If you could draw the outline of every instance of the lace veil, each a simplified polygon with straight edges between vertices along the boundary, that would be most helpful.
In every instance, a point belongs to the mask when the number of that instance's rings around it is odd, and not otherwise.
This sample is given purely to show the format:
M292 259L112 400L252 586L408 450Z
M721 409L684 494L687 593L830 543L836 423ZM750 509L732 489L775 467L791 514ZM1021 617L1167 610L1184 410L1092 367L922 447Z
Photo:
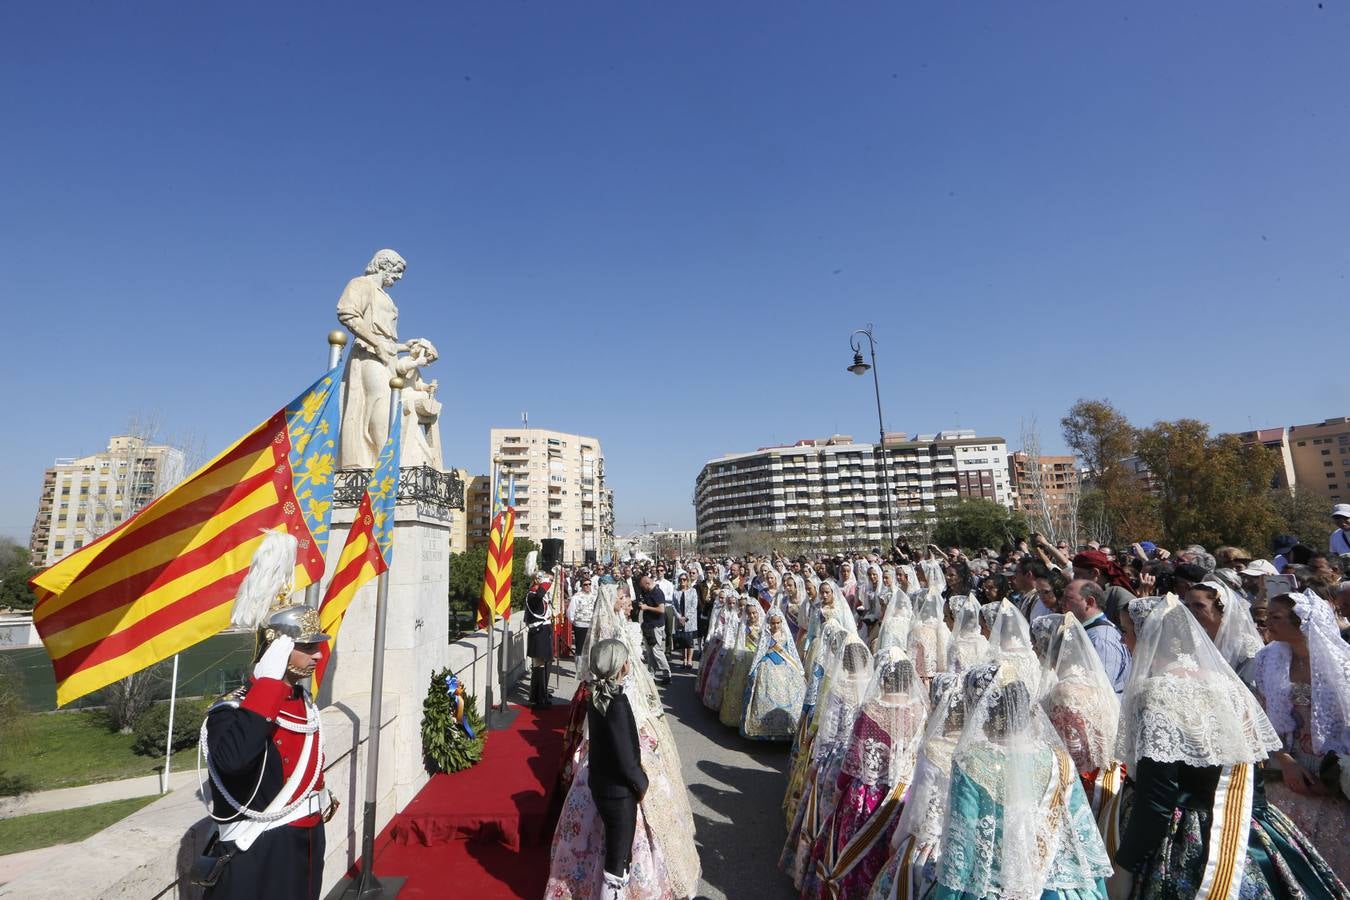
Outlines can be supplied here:
M954 626L948 646L947 659L947 670L956 673L964 672L983 659L989 649L989 642L981 632L980 619L981 608L975 598L963 595L955 595L948 599L948 604L954 613Z
M965 707L960 677L952 673L942 672L933 677L929 690L930 712L927 719L911 785L897 825L893 846L902 841L906 836L913 835L920 846L928 846L940 839L945 816L952 757L965 720Z
M1083 625L1074 616L1062 616L1060 629L1052 644L1052 653L1046 660L1046 679L1049 683L1044 692L1043 705L1051 723L1060 737L1080 773L1087 773L1108 767L1115 761L1116 738L1120 709L1119 700Z
M1264 712L1196 620L1172 593L1155 603L1156 598L1139 598L1129 604L1129 613L1137 631L1131 674L1123 694L1116 757L1132 769L1144 756L1159 762L1181 762L1197 768L1259 762L1282 744Z
M1216 590L1223 605L1223 617L1214 641L1224 659L1237 671L1258 653L1264 645L1250 612L1250 603L1220 579L1212 577L1201 583Z
M801 661L786 620L786 614L780 609L774 608L762 617L759 629L751 671L755 669L768 652L776 652L787 660L799 674L802 670Z
M1006 662L1016 667L1019 675L1035 697L1040 689L1041 663L1033 650L1028 623L1016 606L1006 599L999 601L989 639L989 659Z
M919 565L926 581L926 587L929 593L943 594L948 589L941 561L931 558L925 558L920 561Z
M1094 888L1094 879L1111 873L1111 865L1097 829L1075 829L1068 796L1078 784L1077 772L1064 773L1060 740L1017 666L1006 660L990 660L964 674L963 689L967 699L965 723L955 751L953 768L992 800L997 814L971 822L969 812L948 804L938 878L945 885L972 896L1033 899L1041 897L1053 877L1056 890Z
M846 630L836 622L830 620L825 623L821 634L812 645L808 654L807 683L804 705L813 708L818 702L821 689L830 674L848 637ZM815 674L818 666L821 671L820 677Z
M1040 617L1031 622L1029 626L1029 631L1034 652L1043 661L1043 669L1053 669L1053 660L1049 658L1052 641L1058 634L1065 615L1061 613L1051 613Z
M854 717L870 682L872 671L872 657L865 644L850 635L833 666L833 670L822 685L818 702L821 709L819 725L811 750L811 761L818 762L842 748L850 735Z
M578 662L578 678L591 679L590 660L592 648L602 640L614 638L622 641L628 649L629 671L623 682L624 692L628 697L636 723L640 727L651 719L664 715L664 710L655 683L642 660L642 650L637 630L629 620L613 609L620 598L616 584L602 584L597 587L597 599L591 626L583 652L583 659Z
M1343 757L1350 756L1350 647L1341 638L1334 613L1329 604L1311 591L1290 595L1308 645L1311 682L1311 719L1310 728L1313 751L1318 754L1334 752ZM1282 642L1273 642L1261 651L1257 658L1256 675L1270 718L1278 733L1292 741L1298 724L1293 715L1289 671L1292 654L1288 645Z
M909 635L914 616L913 610L908 598L899 588L894 587L879 626L876 647L878 652L887 647L895 647L902 650L906 649Z
M874 662L873 673L854 723L849 747L841 765L841 771L865 785L874 786L880 783L892 787L910 779L927 715L927 703L924 690L909 659L899 649L889 648L879 652Z
M853 635L857 636L857 629L855 620L842 589L838 583L832 579L828 579L820 585L820 608L823 615L836 621Z
M910 629L907 644L907 654L914 664L920 678L931 678L946 667L947 649L950 638L950 633L943 618L941 593L930 588L924 596Z

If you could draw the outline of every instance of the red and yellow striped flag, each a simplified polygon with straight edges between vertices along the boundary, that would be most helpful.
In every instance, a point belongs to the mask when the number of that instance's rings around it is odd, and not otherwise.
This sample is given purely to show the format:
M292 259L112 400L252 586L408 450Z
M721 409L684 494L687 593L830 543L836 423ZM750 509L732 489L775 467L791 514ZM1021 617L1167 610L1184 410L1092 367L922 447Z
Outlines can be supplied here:
M490 533L484 583L477 622L479 628L487 627L498 616L509 619L510 612L514 541L514 510L508 505L494 517Z
M336 454L338 375L335 369L228 449L112 531L41 572L31 580L37 599L33 621L52 660L60 706L167 658L228 627L232 602L265 529L282 529L298 538L298 554L294 588L301 588L322 576Z
M319 608L321 630L333 638L316 667L313 684L316 688L321 682L337 643L336 639L344 616L361 586L387 570L392 562L393 548L393 532L398 488L400 449L400 427L394 427L387 439L379 460L372 471L334 573Z

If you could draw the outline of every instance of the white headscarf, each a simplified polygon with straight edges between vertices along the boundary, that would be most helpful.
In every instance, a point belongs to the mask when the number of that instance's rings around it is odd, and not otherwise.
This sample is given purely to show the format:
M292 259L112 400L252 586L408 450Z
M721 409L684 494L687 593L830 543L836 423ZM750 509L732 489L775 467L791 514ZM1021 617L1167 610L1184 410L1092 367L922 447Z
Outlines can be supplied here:
M1211 577L1200 583L1217 591L1223 607L1222 620L1214 641L1220 652L1234 670L1238 670L1254 657L1265 645L1250 613L1250 603L1218 578Z
M1008 662L1017 667L1021 676L1035 696L1039 696L1040 687L1041 663L1032 646L1028 623L1019 610L1007 598L999 601L989 637L990 658Z
M990 642L983 636L980 626L980 607L975 598L965 595L954 595L947 601L954 614L954 626L947 652L947 671L958 673L966 671L986 656Z
M912 663L897 648L889 648L878 653L874 661L872 677L854 723L850 743L841 765L841 772L870 787L882 783L891 787L911 779L927 713L926 691L914 672Z
M933 558L925 558L919 562L927 582L927 587L930 592L935 590L940 594L946 592L947 586L941 561Z
M920 678L930 678L946 667L947 648L950 637L942 612L942 598L939 592L930 587L911 626L908 638L907 654L914 663Z
M833 666L833 671L823 683L818 700L820 711L820 724L811 748L811 760L818 763L842 748L850 736L853 720L871 678L872 658L865 645L855 637L849 637Z
M1116 739L1120 713L1119 699L1099 657L1083 626L1073 615L1061 616L1059 632L1053 636L1047 659L1047 672L1053 672L1051 683L1044 691L1043 705L1050 720L1081 774L1106 768L1115 762Z
M1314 753L1334 752L1343 757L1350 756L1350 646L1341 639L1334 612L1327 602L1310 590L1291 595L1309 649L1312 710L1310 728ZM1265 708L1275 729L1287 742L1291 742L1298 726L1293 716L1289 670L1292 654L1289 645L1283 642L1272 642L1257 653L1255 671L1258 688L1265 699Z
M930 710L913 778L892 844L897 846L912 834L919 849L931 847L940 842L946 811L952 757L965 720L965 708L960 676L946 672L935 675L929 687Z
M1282 745L1269 719L1189 611L1170 594L1139 619L1146 605L1132 600L1129 610L1137 635L1130 677L1122 696L1116 758L1132 769L1144 756L1159 762L1180 762L1197 768L1259 762Z

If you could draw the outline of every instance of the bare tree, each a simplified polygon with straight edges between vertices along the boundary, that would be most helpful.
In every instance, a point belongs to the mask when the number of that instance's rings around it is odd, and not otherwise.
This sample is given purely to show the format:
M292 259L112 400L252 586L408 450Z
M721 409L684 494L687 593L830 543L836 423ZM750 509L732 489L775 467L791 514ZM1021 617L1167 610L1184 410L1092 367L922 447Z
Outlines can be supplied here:
M1041 459L1040 440L1035 417L1023 421L1021 427L1021 441L1024 460L1025 479L1019 490L1022 494L1022 507L1029 523L1053 543L1062 538L1059 517L1048 491Z
M98 693L110 726L124 733L130 733L137 719L150 708L161 694L170 669L170 662L162 661L128 676L103 689Z

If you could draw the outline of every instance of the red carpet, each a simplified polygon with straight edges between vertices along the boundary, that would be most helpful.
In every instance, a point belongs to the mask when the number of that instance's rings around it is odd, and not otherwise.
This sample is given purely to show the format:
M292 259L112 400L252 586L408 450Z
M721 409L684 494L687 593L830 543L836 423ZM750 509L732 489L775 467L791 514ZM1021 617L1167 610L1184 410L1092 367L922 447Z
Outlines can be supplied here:
M556 779L568 706L559 704L540 712L512 705L519 713L508 729L490 732L483 760L471 769L449 775L435 775L403 811L395 816L376 841L375 875L395 875L408 877L399 899L458 897L497 898L541 896L547 879L550 835L543 834L548 804L548 792Z

